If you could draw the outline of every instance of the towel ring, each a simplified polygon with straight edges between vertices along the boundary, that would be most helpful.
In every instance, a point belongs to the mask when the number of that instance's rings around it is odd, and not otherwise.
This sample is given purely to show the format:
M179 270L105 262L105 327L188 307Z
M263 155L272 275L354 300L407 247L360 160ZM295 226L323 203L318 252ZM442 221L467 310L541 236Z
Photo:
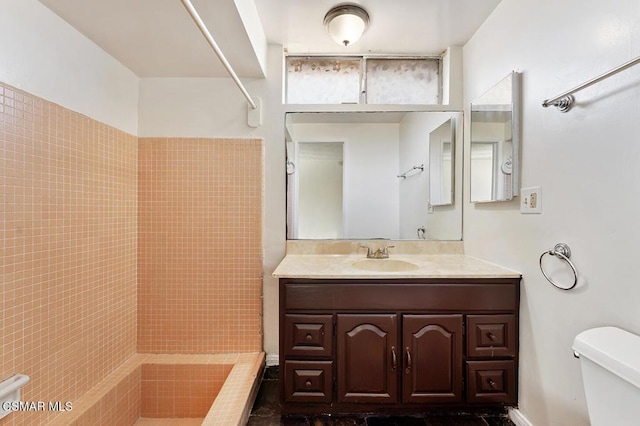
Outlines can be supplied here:
M557 243L552 250L543 252L540 257L539 262L540 268L545 278L553 285L557 288L564 290L570 290L574 288L577 284L578 276L577 271L574 265L570 259L571 255L571 251L568 245L564 243ZM547 254L558 257L568 263L572 269L574 276L574 281L572 285L568 287L563 287L559 285L550 278L546 273L543 268L542 263L543 257Z

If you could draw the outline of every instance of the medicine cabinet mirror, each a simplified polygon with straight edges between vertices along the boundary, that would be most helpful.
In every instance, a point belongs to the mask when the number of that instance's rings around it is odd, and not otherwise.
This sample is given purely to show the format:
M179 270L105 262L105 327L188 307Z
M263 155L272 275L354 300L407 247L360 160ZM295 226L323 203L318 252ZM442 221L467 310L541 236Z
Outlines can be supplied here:
M325 239L458 240L462 239L462 208L459 201L462 193L462 112L316 112L287 113L286 118L287 192L287 239Z
M443 206L452 205L454 200L455 164L454 160L455 152L452 148L452 145L455 140L455 126L454 119L451 118L430 133L429 134L429 202L431 206Z
M471 201L476 203L506 201L510 200L519 194L520 144L520 89L519 73L513 72L471 103L470 162L471 189L470 194Z

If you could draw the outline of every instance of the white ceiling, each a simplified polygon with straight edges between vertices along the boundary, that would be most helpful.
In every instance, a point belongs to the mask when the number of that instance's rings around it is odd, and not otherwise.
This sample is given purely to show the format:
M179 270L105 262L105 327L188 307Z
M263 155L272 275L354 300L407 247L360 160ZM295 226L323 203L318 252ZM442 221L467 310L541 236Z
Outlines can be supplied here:
M355 2L367 10L371 19L370 25L360 41L346 49L332 41L323 26L324 15L334 5L342 3L338 0L192 0L193 4L239 77L258 78L264 76L256 52L256 38L249 36L245 28L248 10L258 14L268 43L282 44L290 53L370 53L438 55L447 47L466 43L501 0L362 0ZM130 69L140 77L227 77L226 72L187 13L180 0L39 0L45 5Z
M352 46L346 48L334 42L328 35L323 25L323 17L333 6L344 2L333 0L254 0L260 16L267 37L271 42L283 44L292 53L400 53L431 55L438 55L449 46L461 46L465 44L500 2L502 0L362 0L351 2L359 5L367 11L370 17L370 25L361 39Z

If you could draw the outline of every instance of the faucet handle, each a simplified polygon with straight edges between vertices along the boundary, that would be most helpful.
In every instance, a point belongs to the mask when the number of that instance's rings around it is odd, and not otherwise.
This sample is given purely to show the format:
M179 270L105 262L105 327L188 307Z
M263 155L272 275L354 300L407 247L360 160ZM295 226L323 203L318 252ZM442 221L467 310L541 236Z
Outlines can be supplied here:
M385 246L382 250L382 253L383 255L388 257L389 254L388 251L389 248L395 248L394 244L389 246Z
M367 258L371 257L371 248L367 246L363 245L361 245L360 248L364 248L367 249L367 255L366 253Z

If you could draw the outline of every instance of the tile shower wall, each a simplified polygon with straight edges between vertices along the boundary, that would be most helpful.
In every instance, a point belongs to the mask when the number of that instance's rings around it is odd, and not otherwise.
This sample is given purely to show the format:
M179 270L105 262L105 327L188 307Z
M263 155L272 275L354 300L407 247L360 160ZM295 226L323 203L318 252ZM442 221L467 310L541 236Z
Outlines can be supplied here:
M262 348L261 325L262 243L263 143L257 139L210 139L140 138L139 146L138 352L178 353L257 352Z
M181 365L143 364L141 379L141 418L200 418L204 419L234 365L230 364L187 364Z
M136 351L137 138L84 116L11 87L0 84L0 204L0 309L2 313L0 325L0 379L16 373L28 374L32 381L22 390L23 401L75 401ZM3 425L43 424L56 412L25 412L12 414L1 421Z

